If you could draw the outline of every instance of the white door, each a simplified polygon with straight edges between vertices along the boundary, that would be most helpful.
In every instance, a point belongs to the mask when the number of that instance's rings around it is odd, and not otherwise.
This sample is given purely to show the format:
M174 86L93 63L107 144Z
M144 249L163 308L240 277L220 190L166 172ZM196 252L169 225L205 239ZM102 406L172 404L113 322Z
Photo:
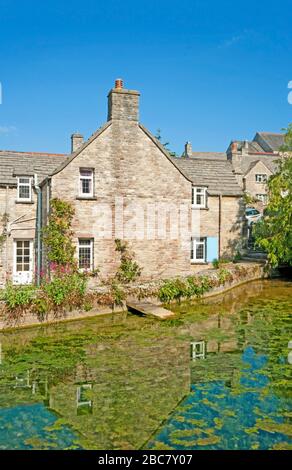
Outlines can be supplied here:
M14 259L13 282L15 284L31 284L33 277L33 240L14 240Z

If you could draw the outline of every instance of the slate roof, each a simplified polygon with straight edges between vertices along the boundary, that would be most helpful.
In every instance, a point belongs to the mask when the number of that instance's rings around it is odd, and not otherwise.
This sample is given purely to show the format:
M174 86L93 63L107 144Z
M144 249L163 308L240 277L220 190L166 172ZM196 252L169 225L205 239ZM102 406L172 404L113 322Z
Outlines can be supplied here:
M254 141L257 141L258 137L259 136L263 141L264 142L260 144L264 151L269 151L273 152L275 151L279 151L280 147L284 144L284 135L279 133L259 132L258 132L254 138Z
M21 152L0 150L0 186L9 185L13 186L17 184L17 176L32 176L36 173L38 176L40 182L51 173L67 159L69 155L63 154L37 153L38 152Z
M228 196L242 196L242 191L235 178L231 164L229 161L222 159L223 160L218 159L204 158L172 157L172 160L185 176L192 181L194 185L203 186L207 186L209 195L216 195L220 194Z
M241 164L241 168L244 175L246 175L252 168L256 163L260 161L273 173L276 171L277 167L277 162L282 158L276 155L275 156L271 155L259 155L253 154L255 155L246 155L242 157Z

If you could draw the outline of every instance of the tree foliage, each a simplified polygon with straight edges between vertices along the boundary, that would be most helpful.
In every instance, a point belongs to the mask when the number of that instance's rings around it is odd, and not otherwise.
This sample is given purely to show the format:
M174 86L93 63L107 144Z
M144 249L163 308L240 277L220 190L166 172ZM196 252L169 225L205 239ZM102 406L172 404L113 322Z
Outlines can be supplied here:
M286 129L282 129L286 132L284 138L284 144L280 149L280 151L285 152L292 152L292 123L290 123Z
M278 171L268 180L268 192L269 200L265 217L255 225L255 236L256 244L267 252L269 263L275 267L282 263L292 265L292 155L286 155L279 163ZM292 150L292 125L290 125L287 132L285 141L287 146L291 145Z
M176 152L171 151L169 147L169 142L163 142L162 140L161 129L157 129L155 136L156 138L160 143L167 151L170 155L174 157L177 156L176 153Z

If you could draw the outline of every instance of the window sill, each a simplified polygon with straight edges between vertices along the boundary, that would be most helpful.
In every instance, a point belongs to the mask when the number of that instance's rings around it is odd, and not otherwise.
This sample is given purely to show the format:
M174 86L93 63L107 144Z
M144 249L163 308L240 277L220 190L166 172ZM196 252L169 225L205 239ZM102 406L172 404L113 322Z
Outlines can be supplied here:
M198 206L192 205L191 207L192 209L203 210L209 210L209 208L207 207Z
M197 261L191 260L191 264L194 265L207 265L210 264L206 261Z
M79 200L97 200L97 197L95 196L77 196L76 199Z
M29 200L25 201L27 200L15 200L15 203L18 204L34 204L34 201Z

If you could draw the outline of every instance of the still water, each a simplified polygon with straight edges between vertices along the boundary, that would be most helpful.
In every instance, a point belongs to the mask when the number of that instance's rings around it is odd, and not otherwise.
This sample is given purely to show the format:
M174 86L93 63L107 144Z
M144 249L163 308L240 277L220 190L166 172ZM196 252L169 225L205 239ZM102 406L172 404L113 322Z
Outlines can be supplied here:
M174 319L162 322L125 313L62 324L0 333L0 449L265 449L292 449L292 342L292 284L284 280L254 282L212 298L174 306L177 315Z

